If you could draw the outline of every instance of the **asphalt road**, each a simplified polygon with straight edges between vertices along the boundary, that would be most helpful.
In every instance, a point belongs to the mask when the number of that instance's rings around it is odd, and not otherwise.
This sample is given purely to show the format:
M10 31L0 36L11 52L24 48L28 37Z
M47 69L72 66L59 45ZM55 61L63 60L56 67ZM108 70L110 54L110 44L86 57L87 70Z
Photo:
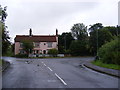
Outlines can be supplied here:
M10 67L5 71L3 72L3 76L2 78L3 82L2 87L5 88L118 88L118 78L103 74L93 71L81 65L86 61L94 59L92 58L94 57L78 58L68 58L50 59L24 59L8 57L3 57L3 58L11 63Z

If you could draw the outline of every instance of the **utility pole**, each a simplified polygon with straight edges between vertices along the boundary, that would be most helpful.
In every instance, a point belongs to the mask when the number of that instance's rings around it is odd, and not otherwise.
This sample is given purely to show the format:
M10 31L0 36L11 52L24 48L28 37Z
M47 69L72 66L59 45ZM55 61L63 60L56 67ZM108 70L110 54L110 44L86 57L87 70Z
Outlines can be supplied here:
M96 33L97 35L96 34L97 37L97 57L98 55L98 28Z
M64 45L65 43L64 47L65 45L65 51L66 49L66 35L65 33L64 40Z
M98 29L95 30L97 30L96 32L96 36L97 44L96 42L97 46L97 50L95 60L99 60L98 52Z

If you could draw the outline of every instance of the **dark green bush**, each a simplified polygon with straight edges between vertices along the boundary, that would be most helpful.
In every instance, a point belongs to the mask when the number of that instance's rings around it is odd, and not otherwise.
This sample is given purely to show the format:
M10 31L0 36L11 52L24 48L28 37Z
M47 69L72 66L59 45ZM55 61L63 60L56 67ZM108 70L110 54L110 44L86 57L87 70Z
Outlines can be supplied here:
M56 57L58 53L58 50L56 49L50 49L48 52L48 54L53 55L51 56Z
M98 54L100 56L100 60L104 63L113 64L119 64L120 66L120 38L115 38L117 39L110 41L112 42L109 42L104 45L99 49Z
M16 55L15 56L15 57L22 58L27 58L29 56L26 54L18 54Z
M72 56L83 56L88 55L87 47L86 42L78 41L73 41L70 46L70 52Z

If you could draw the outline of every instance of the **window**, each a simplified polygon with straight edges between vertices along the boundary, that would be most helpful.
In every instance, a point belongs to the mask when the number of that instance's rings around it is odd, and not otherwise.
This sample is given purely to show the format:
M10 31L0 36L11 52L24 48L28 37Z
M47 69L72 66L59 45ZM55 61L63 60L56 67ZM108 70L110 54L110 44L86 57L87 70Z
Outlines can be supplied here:
M20 43L20 48L23 48L23 43Z
M47 41L48 47L52 47L52 42L48 42Z
M21 49L19 50L20 54L24 54L24 50Z
M36 48L39 47L40 47L40 43L39 42L35 42L34 45Z

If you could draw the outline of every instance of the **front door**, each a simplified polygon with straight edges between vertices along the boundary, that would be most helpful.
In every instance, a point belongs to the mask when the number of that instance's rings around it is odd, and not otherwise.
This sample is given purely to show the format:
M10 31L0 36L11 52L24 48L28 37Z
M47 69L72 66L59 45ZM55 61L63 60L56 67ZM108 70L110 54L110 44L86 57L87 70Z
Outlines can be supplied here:
M46 54L46 50L45 51L44 49L43 54Z

